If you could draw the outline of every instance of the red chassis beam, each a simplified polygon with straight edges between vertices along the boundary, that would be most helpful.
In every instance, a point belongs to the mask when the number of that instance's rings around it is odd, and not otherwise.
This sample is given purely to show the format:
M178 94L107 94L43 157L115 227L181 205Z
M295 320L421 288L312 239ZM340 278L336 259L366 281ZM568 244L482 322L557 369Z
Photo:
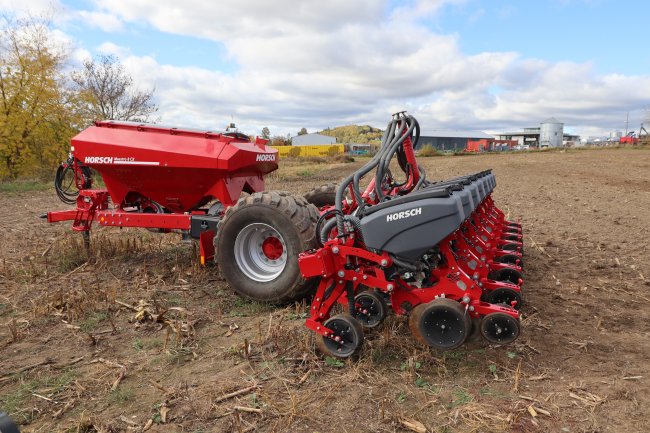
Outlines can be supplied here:
M95 214L94 219L98 221L99 225L105 226L150 228L171 229L189 230L191 223L191 215L187 214L166 214L140 213L120 211L100 211Z
M78 231L88 231L93 221L98 221L99 225L106 226L152 228L189 230L191 225L191 214L176 214L129 212L119 209L108 210L108 192L104 190L81 190L77 200L77 208L72 210L48 212L47 217L48 222L74 221L73 228Z
M119 209L108 210L108 192L104 190L81 190L77 202L77 208L73 210L58 211L46 213L48 222L73 221L73 231L89 232L93 222L97 221L100 226L119 227L154 228L165 230L191 230L192 214L182 213L162 214L138 212L129 212ZM214 258L214 248L213 243L214 231L207 230L201 233L199 241L200 246L201 264L205 264Z

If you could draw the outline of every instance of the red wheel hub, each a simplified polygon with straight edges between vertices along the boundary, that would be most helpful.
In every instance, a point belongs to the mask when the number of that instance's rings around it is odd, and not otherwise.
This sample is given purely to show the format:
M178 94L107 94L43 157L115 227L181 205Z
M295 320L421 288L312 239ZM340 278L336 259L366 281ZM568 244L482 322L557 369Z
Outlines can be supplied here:
M278 260L282 256L283 252L283 246L281 242L278 238L272 236L267 238L263 242L262 246L262 250L266 257L271 260Z

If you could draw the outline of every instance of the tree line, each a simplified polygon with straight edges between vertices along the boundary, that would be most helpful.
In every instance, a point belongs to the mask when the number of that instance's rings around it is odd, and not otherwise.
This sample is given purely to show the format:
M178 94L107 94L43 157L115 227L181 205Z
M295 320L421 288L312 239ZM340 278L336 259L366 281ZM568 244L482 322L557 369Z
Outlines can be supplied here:
M327 128L316 133L337 138L337 143L342 144L356 143L357 144L369 144L380 145L383 130L366 125L349 125L332 128ZM286 137L280 136L271 136L271 130L267 127L262 128L262 137L270 140L272 146L283 146L292 144L290 135ZM295 134L299 136L308 134L307 129L303 127Z
M48 18L38 17L17 18L2 17L0 24L0 179L14 179L18 177L40 175L42 171L50 172L66 157L71 137L97 120L111 119L118 120L147 121L159 110L153 100L154 89L143 91L136 88L132 79L116 57L103 55L87 60L77 69L71 69L70 48L53 37Z

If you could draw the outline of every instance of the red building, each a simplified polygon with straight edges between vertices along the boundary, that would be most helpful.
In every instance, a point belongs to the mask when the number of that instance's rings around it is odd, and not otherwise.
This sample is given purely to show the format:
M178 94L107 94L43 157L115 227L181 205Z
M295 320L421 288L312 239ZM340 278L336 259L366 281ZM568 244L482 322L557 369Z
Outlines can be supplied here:
M488 139L468 140L465 151L470 153L479 152L504 151L510 150L519 143L515 140L499 140L491 138L487 138Z

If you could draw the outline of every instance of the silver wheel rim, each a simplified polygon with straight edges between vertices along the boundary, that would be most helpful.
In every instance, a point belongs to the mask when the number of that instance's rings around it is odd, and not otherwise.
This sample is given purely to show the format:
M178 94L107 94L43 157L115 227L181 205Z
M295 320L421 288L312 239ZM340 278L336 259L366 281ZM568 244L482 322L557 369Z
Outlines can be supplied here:
M249 278L258 282L268 282L274 280L281 274L285 267L287 262L287 249L285 241L278 231L269 225L262 223L253 223L243 228L239 233L236 238L234 246L235 260L240 270ZM278 240L282 246L282 253L276 260L266 255L263 248L264 243L268 238L274 238Z

